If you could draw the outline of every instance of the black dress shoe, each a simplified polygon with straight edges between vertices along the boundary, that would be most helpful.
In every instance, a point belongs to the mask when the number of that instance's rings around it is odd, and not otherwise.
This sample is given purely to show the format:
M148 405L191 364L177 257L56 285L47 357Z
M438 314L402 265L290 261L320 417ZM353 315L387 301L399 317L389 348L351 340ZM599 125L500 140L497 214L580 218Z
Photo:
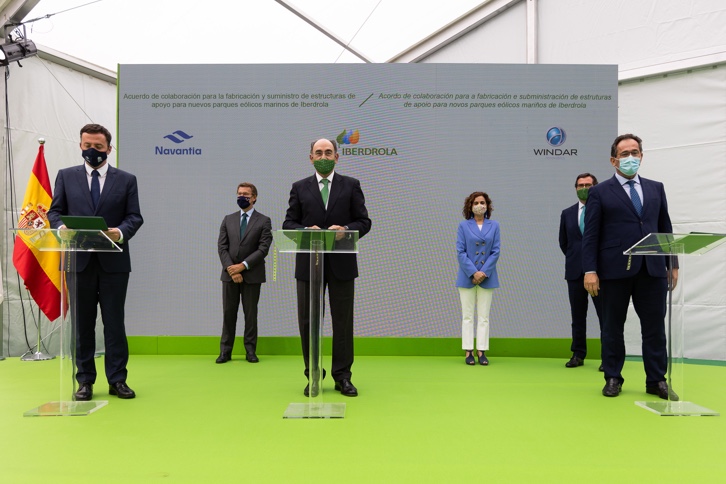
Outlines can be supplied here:
M335 390L340 392L342 395L347 396L354 397L359 395L356 388L349 379L343 379L335 383Z
M622 384L619 379L615 378L610 378L606 380L606 384L602 390L602 394L607 397L614 397L618 396L622 388Z
M225 363L231 360L231 356L226 354L220 354L220 356L216 359L216 363L219 364Z
M117 395L121 399L131 399L135 398L136 394L133 390L129 388L125 382L117 382L109 385L109 395Z
M604 372L604 368L602 364L601 363L598 369L598 371L603 372Z
M257 357L255 353L247 353L246 356L246 360L251 363L257 363L259 362L259 358Z
M312 396L314 397L318 396L319 392L319 389L317 384L313 384L313 389ZM310 384L308 383L305 388L304 391L304 396L309 398L310 394Z
M646 393L650 394L657 395L662 399L673 401L678 401L679 399L678 395L671 389L670 390L666 381L662 381L653 386L646 386Z
M583 366L584 362L583 358L573 355L571 358L565 365L568 368L572 368L576 367Z
M91 401L93 394L93 384L88 382L81 382L78 389L74 395L74 401Z

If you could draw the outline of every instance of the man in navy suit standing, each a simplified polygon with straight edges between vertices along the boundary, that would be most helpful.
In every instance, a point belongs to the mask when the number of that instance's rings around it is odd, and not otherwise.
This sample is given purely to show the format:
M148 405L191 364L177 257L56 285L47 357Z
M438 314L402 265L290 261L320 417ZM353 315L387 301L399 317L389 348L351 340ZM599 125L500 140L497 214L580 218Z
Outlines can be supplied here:
M583 253L584 285L589 294L602 298L602 355L606 384L602 390L603 396L614 397L619 395L624 381L621 372L625 361L624 325L631 298L641 326L643 362L646 375L646 392L664 399L677 400L677 396L666 382L667 358L665 328L666 296L669 289L667 277L668 258L656 256L626 256L624 252L650 233L671 233L672 229L663 183L640 177L637 173L643 158L642 139L632 134L624 134L616 138L612 144L610 161L616 172L612 178L590 189L585 219L585 228L582 249ZM676 286L678 271L675 267L672 273L671 290Z
M360 238L369 232L371 225L360 183L357 179L338 174L334 170L339 157L335 140L319 139L311 144L309 157L316 174L293 183L283 229L290 230L300 229L357 230ZM351 383L351 369L354 358L353 333L354 283L358 273L356 254L325 254L324 259L324 279L329 295L333 334L332 364L331 371L335 384L335 389L345 396L354 397L358 395L357 388ZM296 258L296 268L298 315L306 377L309 373L309 281L310 275L309 254L298 254ZM304 391L306 397L310 390L308 384Z
M587 353L587 343L586 338L587 326L588 293L584 287L584 273L582 269L582 240L584 229L584 219L586 212L586 206L589 190L598 183L596 177L589 173L584 173L577 176L575 186L579 202L562 211L559 232L559 245L566 258L565 269L565 276L568 286L568 292L571 311L572 342L571 347L572 357L564 366L571 368L582 366ZM591 296L598 318L600 327L602 331L600 297ZM603 371L602 364L598 370Z
M99 124L88 124L82 128L80 146L84 164L60 170L56 179L54 194L48 217L53 228L65 228L60 215L89 216L102 216L110 229L105 234L122 248L122 252L77 252L75 272L69 274L71 290L75 286L76 311L73 315L77 325L76 344L77 379L79 387L73 398L80 401L91 400L97 374L94 360L97 307L100 306L104 328L105 354L105 371L110 393L124 399L135 398L135 392L126 384L129 352L124 323L124 309L130 270L129 242L144 222L140 210L136 177L108 165L106 160L111 151L111 133Z

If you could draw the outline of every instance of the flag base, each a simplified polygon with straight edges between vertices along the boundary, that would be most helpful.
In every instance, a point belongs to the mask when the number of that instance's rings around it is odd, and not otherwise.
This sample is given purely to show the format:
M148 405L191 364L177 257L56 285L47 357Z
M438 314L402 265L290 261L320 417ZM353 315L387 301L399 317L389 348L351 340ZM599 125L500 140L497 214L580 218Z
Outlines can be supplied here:
M20 359L23 361L41 361L50 360L55 358L55 356L46 354L39 351L34 353L30 354L23 355Z

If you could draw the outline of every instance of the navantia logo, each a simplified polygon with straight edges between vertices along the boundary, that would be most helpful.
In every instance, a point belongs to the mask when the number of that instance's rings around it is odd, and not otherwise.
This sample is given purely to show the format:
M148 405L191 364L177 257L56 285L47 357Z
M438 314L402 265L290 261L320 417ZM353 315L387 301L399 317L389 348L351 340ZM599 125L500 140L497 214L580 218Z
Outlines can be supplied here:
M336 140L339 146L349 144L357 144L360 139L360 135L359 130L344 130L337 136Z
M550 146L555 147L554 149L544 148L534 148L533 151L536 156L577 156L577 149L565 149L555 148L563 145L567 138L565 130L560 127L550 127L546 133L546 140Z
M188 155L197 156L202 154L202 149L191 146L172 148L174 147L155 146L155 155L165 156ZM187 133L181 130L177 130L162 137L178 145L186 142L194 137L194 136Z
M168 139L177 144L183 143L185 141L194 137L188 134L181 130L177 130L170 134L163 137Z

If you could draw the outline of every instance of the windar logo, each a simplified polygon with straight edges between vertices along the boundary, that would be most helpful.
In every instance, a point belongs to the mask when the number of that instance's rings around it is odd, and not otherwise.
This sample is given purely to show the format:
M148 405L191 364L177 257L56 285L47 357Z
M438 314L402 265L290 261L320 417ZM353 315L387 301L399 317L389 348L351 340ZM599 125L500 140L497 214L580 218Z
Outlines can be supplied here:
M553 127L548 130L546 135L547 141L550 145L556 147L561 145L565 143L566 138L566 134L564 129L557 127Z
M554 149L546 148L534 148L533 151L536 156L577 156L577 149L561 149L556 147L562 146L565 142L567 138L565 130L560 127L550 127L546 133L546 140L550 146L555 147Z
M191 146L187 147L170 148L162 146L155 146L155 155L160 156L167 156L188 155L197 156L202 155L202 149ZM186 142L195 136L188 134L182 130L177 130L162 137L167 139L178 145Z

